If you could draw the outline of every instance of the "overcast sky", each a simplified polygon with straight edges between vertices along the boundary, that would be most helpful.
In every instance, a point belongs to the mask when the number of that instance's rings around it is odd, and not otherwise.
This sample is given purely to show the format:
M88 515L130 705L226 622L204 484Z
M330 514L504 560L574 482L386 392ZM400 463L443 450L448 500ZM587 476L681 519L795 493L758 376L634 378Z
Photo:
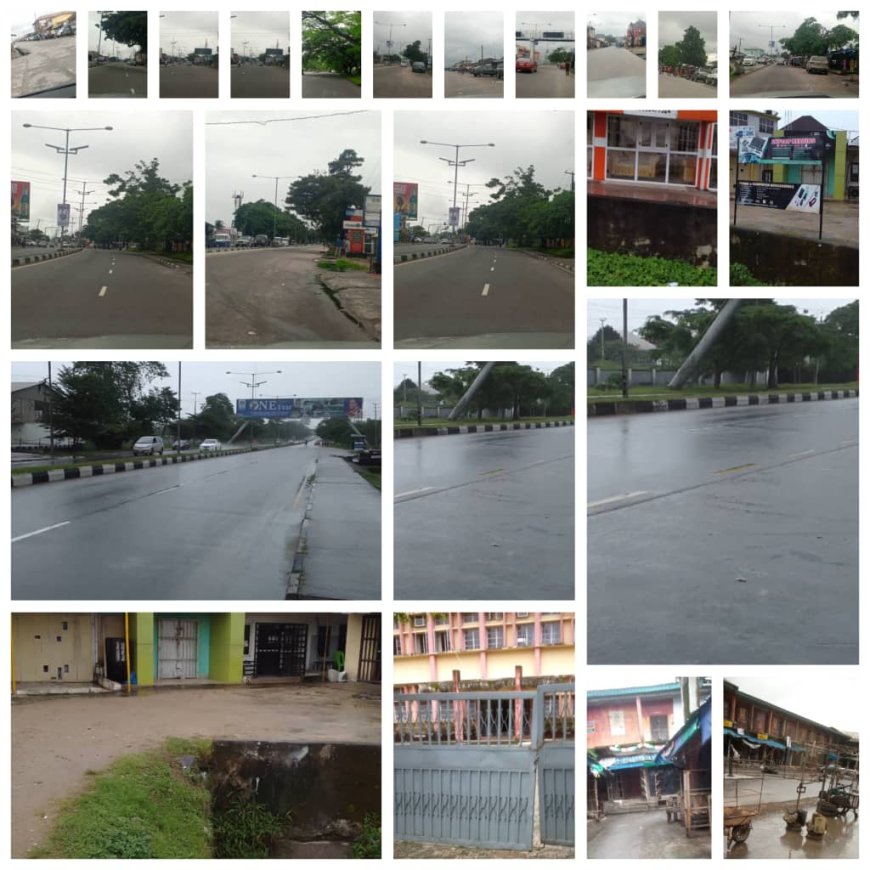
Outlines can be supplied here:
M610 35L617 37L625 37L630 22L641 20L646 21L647 16L644 12L608 11L588 13L587 18L587 24L593 27L597 36Z
M451 369L460 369L469 366L470 361L460 361L434 362L422 362L421 369L422 382L425 386L434 374L441 372L445 372ZM393 385L398 386L406 376L416 383L417 379L417 363L414 361L394 362L393 371ZM510 360L518 362L523 365L527 365L546 374L563 365L568 364L564 361L546 361Z
M365 417L374 418L376 404L378 419L382 417L380 390L380 365L376 362L327 362L305 363L271 361L256 363L235 361L229 362L183 362L181 372L181 390L183 415L194 413L194 401L200 410L207 395L225 393L235 406L236 398L251 398L251 389L241 382L252 383L251 373L264 372L253 376L253 382L266 381L255 393L255 397L269 398L288 397L312 398L363 397ZM43 362L13 362L12 367L12 382L40 381L47 377L47 364ZM178 390L178 361L162 361L170 372L171 378L154 382L155 388L170 387L176 394ZM53 379L64 366L71 365L70 361L53 362ZM244 373L229 375L227 371Z
M730 47L735 47L739 38L741 42L741 50L752 48L767 50L771 35L771 25L773 25L773 38L777 52L780 48L779 39L787 37L791 37L804 20L813 17L828 30L841 23L859 32L859 20L852 18L840 20L836 19L836 11L821 11L815 10L793 11L779 9L774 12L730 12L729 31Z
M289 49L289 38L290 16L288 12L233 12L230 22L231 28L231 47L233 52L250 56L256 56L264 53L267 48L280 48L286 53Z
M659 12L659 46L673 45L683 39L687 27L693 26L698 30L705 42L705 48L708 55L717 54L717 13L713 11L703 11L699 12Z
M562 32L569 36L573 36L575 29L574 20L574 12L518 11L515 17L515 32L520 31L526 36L539 36L544 32ZM573 41L564 42L549 41L537 44L541 57L545 57L548 53L560 48L574 49L575 45ZM524 40L518 40L518 45L527 46L528 42Z
M373 48L379 52L387 52L387 44L392 31L392 52L401 54L405 47L418 40L421 44L421 50L426 53L429 49L429 41L432 37L432 12L375 11L373 15Z
M242 192L246 203L263 199L271 203L275 197L274 176L295 176L327 171L329 162L337 158L343 150L353 148L365 161L356 173L362 176L361 183L371 187L373 193L380 193L381 173L380 116L376 111L327 111L289 109L282 111L251 111L211 112L206 115L206 221L222 220L230 226L233 214L233 193ZM280 209L293 177L278 181L278 204ZM253 173L274 178L252 178Z
M160 51L166 54L181 55L191 54L196 48L211 48L218 51L218 12L160 12L159 23L159 39Z
M628 331L635 332L652 316L657 314L663 316L666 310L685 310L695 307L694 298L690 298L649 300L645 299L628 299ZM606 324L621 333L622 329L622 299L589 299L587 303L587 340L595 335L601 327L600 318L607 318ZM776 298L777 303L783 305L794 305L801 313L805 312L815 318L825 317L832 311L853 301L853 298L829 299L810 298L806 299Z
M99 24L101 16L100 11L90 11L87 16L88 25L87 30L89 51L97 51L99 44L101 54L126 58L133 57L138 46L128 46L118 42L114 44L114 50L111 49L113 43L103 34L101 39ZM101 13L105 16L111 15L112 11L107 10ZM147 12L141 10L141 14L147 16ZM111 48L108 52L106 49L107 45Z
M473 162L459 169L459 205L464 205L465 185L471 184L470 192L478 195L469 199L469 211L488 202L489 191L483 185L494 177L502 179L518 168L535 165L535 179L549 189L570 189L570 178L564 171L573 169L573 120L571 112L539 110L535 111L485 112L477 110L448 112L396 112L394 122L395 138L394 161L395 181L418 183L418 221L446 221L453 196L454 169L440 159L455 160L455 148L421 144L421 140L458 144L494 143L495 147L460 148L459 162L473 158Z
M446 12L445 17L445 66L451 66L465 59L478 60L482 57L502 57L504 45L504 15L500 12Z
M137 162L158 158L160 176L178 184L192 180L192 113L172 110L150 111L118 106L122 101L117 101L112 111L90 111L12 112L12 180L31 182L31 229L41 220L40 228L56 224L56 205L62 201L64 157L45 145L65 146L65 133L57 130L25 129L23 123L65 128L101 128L93 131L70 132L69 147L89 146L68 157L67 201L74 206L81 205L82 182L87 182L86 213L110 201L103 180L114 172L122 176L129 170L134 170ZM73 207L71 217L77 230L79 213ZM104 131L104 126L112 126L114 130Z
M48 5L39 4L34 6L28 6L22 9L15 4L11 4L7 7L9 16L12 20L10 29L12 34L19 36L29 33L33 30L33 22L37 19L44 15L56 13L60 7L56 4Z
M839 110L822 110L802 108L780 108L788 103L783 103L776 107L780 117L779 126L781 127L805 115L810 115L832 130L845 130L855 133L859 132L859 120L857 111Z
M726 677L730 682L735 683L742 691L826 726L833 727L841 731L860 733L866 717L863 709L865 696L858 675L849 673L847 669L836 669L828 667L807 668L796 667L778 667L767 673Z

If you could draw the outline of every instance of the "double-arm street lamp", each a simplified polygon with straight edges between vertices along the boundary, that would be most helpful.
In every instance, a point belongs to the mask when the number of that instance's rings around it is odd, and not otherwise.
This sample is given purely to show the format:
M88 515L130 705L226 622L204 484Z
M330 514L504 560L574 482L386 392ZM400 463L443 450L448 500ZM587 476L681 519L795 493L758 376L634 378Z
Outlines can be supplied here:
M300 175L288 176L271 176L256 174L252 174L253 178L273 179L275 183L274 200L275 211L273 214L273 232L272 237L273 241L276 236L277 216L279 210L277 205L278 187L278 180L295 179L304 177Z
M453 196L453 208L452 215L456 215L458 184L458 169L460 165L465 165L475 159L473 158L460 162L459 157L459 152L460 148L473 147L495 147L495 143L482 143L462 144L434 142L426 140L420 140L420 144L428 144L437 146L455 148L455 159L452 161L446 158L439 158L454 167ZM455 233L457 228L454 223L453 227Z
M281 369L267 372L247 372L227 371L226 375L244 375L250 378L250 380L241 382L244 386L251 388L251 399L255 399L255 393L256 389L268 382L264 380L257 381L256 378L264 375L282 373ZM253 420L250 421L250 447L253 451L253 439L254 433Z
M95 131L105 130L109 131L113 130L113 126L80 128L65 128L24 123L22 126L26 128L60 131L65 133L65 143L63 147L45 143L47 147L52 148L59 154L64 155L63 193L62 203L65 207L67 203L66 195L67 191L68 158L70 154L76 155L80 151L90 146L83 145L70 148L69 139L71 132ZM61 226L61 243L63 240L64 231L69 222L68 216L66 221Z

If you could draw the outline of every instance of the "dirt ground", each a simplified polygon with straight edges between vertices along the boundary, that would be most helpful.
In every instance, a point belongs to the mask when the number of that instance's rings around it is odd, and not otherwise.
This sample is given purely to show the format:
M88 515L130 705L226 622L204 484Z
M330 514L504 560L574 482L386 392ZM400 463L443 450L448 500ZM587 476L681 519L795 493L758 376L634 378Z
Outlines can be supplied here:
M234 739L364 743L381 743L380 687L367 684L332 683L328 684L258 687L238 686L207 689L190 688L142 690L135 696L85 696L28 698L14 701L11 712L12 734L12 857L23 857L47 836L55 820L59 801L80 791L87 782L87 772L101 770L119 756L155 747L169 737L196 737Z
M399 841L394 844L394 859L415 858L423 859L430 858L443 859L447 858L484 859L565 859L574 857L574 848L545 845L534 848L532 852L475 848L442 844Z

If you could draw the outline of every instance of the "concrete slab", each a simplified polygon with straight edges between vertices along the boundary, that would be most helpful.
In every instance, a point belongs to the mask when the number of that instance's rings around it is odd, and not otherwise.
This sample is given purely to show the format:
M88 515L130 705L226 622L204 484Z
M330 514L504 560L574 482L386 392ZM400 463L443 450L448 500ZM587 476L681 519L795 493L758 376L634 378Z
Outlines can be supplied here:
M728 859L808 859L859 858L859 835L858 820L827 819L827 833L819 840L807 837L805 830L798 832L787 832L782 816L782 810L771 810L753 820L750 835L745 843L733 845L730 850L723 852ZM810 819L814 810L814 801L806 805ZM727 849L727 842L723 839L723 849Z
M587 826L587 858L605 858L708 859L711 855L711 844L709 831L698 831L687 837L685 829L681 824L668 823L666 814L662 808L647 812L608 816L599 821L590 821Z

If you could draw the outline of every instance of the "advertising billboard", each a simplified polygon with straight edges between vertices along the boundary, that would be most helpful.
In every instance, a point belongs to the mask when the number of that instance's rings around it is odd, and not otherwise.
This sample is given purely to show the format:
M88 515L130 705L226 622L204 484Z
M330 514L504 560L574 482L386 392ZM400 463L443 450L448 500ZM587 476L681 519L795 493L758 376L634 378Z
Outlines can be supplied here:
M808 212L819 212L821 197L821 189L819 184L737 182L737 203L742 206L751 206L785 210Z
M417 211L418 203L418 186L416 183L394 182L393 188L394 206L394 213L403 215L407 218L412 220L417 219L418 215Z
M57 204L57 225L62 228L69 226L70 212L70 204L66 203Z
M449 210L448 224L452 227L458 227L460 222L460 216L461 210L458 206L456 207L450 207Z
M270 399L266 398L248 399L238 399L236 403L236 412L239 417L265 419L287 419L344 417L361 418L363 413L363 399L359 397L304 398L296 397Z
M20 181L11 181L11 213L12 217L20 221L30 221L30 182Z

